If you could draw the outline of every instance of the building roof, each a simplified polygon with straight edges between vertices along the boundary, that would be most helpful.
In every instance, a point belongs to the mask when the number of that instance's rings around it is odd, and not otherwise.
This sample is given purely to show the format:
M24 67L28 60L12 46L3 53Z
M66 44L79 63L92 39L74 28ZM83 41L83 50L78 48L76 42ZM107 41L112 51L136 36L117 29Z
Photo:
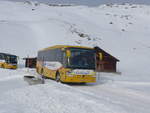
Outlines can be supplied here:
M97 46L95 47L94 48L96 52L101 52L106 54L112 58L113 59L117 61L121 61L119 60L113 56L102 49L99 47Z
M17 58L17 56L12 54L6 53L0 53L0 55L5 55L12 56L16 56Z

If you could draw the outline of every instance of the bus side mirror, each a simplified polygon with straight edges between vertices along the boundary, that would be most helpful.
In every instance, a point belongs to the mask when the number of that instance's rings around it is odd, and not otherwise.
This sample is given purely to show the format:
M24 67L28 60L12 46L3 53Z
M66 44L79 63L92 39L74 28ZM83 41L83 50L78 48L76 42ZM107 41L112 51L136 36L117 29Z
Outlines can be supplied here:
M98 56L100 60L103 60L103 54L102 53L98 53Z
M67 58L71 57L71 51L70 50L66 50L66 57L69 57Z

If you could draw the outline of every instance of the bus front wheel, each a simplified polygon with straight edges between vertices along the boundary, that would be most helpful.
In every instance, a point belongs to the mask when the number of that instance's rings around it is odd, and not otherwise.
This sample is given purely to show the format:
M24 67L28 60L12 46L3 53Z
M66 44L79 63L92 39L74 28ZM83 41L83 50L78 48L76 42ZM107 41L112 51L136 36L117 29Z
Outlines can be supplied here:
M56 77L55 78L56 82L60 82L60 75L58 71L56 74Z
M4 68L5 68L4 64L2 64L1 67Z
M39 73L39 68L36 68L36 72Z
M44 69L42 68L40 72L40 74L42 78L46 78L44 75Z

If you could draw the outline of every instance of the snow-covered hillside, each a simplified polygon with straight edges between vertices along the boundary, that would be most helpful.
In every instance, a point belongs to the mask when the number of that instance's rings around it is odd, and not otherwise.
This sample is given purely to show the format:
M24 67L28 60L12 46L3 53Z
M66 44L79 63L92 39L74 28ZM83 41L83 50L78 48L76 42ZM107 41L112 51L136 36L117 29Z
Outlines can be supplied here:
M0 45L0 51L5 52L13 53L21 57L32 56L36 56L37 52L39 49L58 44L77 45L94 46L98 46L102 48L116 57L120 60L118 67L118 71L125 72L124 74L126 77L126 72L132 72L130 76L132 77L132 74L137 74L137 76L142 76L144 72L148 77L150 73L147 67L148 67L150 63L149 59L150 55L149 53L150 49L150 42L149 38L150 32L150 6L134 5L113 5L108 6L104 5L97 7L91 8L84 6L57 7L54 7L42 4L38 4L33 2L18 3L8 2L1 2L0 7ZM140 80L142 78L135 78Z
M148 105L150 104L150 100L148 99L150 84L150 73L149 69L150 61L149 59L150 55L150 41L149 37L150 33L150 6L142 5L133 5L129 4L121 5L102 5L98 7L76 6L70 6L66 7L58 6L52 6L31 2L12 2L0 1L0 52L6 52L18 55L20 58L28 56L36 56L39 49L60 44L92 46L90 47L98 46L100 47L119 59L120 61L117 67L117 71L122 73L119 75L108 73L100 73L100 80L95 84L83 86L69 86L57 84L53 81L45 85L41 85L29 87L24 81L22 77L27 74L24 69L12 70L6 70L0 69L0 82L1 86L0 89L3 93L0 97L0 112L9 113L11 110L14 113L18 113L22 112L27 113L59 113L63 112L70 113L75 113L81 110L79 113L142 113L149 113ZM16 95L21 96L16 99ZM51 91L47 91L48 89L52 89ZM70 98L72 94L74 98ZM31 105L26 105L27 102ZM54 102L53 106L50 105ZM39 100L36 100L39 96ZM65 107L69 105L69 108ZM126 103L131 103L131 105ZM84 104L80 103L84 102ZM13 104L13 106L9 105Z

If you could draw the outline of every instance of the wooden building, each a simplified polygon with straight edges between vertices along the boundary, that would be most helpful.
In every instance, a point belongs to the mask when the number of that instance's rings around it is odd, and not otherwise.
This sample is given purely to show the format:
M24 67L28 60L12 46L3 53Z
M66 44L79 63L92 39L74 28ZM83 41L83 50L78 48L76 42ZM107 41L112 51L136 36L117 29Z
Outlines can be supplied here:
M116 72L117 68L117 62L119 62L119 60L105 51L102 49L98 47L93 48L95 49L96 53L96 71L101 72ZM99 52L102 56L102 60L99 56Z
M33 58L23 58L25 61L25 67L34 68L36 67L37 58L35 57Z

